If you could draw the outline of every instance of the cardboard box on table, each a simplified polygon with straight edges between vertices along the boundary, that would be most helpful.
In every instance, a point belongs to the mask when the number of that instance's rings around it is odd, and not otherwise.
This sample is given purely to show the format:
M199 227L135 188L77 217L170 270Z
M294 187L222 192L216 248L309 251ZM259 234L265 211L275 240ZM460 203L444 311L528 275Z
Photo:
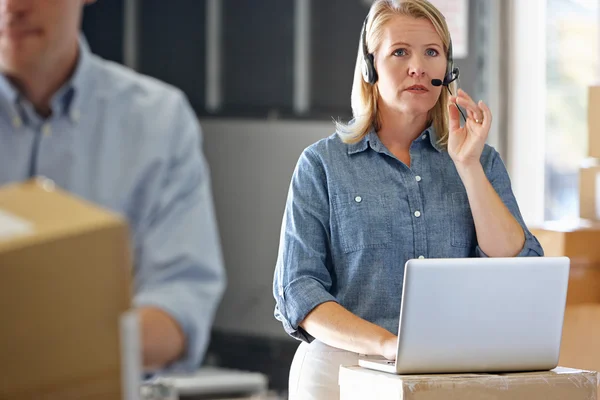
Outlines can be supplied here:
M588 156L594 158L600 159L600 86L598 85L588 86Z
M551 371L497 374L459 374L437 375L397 375L365 369L357 366L342 366L340 370L339 380L340 390L340 400L356 400L360 399L381 400L476 400L484 399L511 400L596 400L598 379L597 372L560 368Z
M0 333L0 400L44 399L49 400L115 400L123 398L123 372L122 363L120 318L130 307L130 254L127 224L122 218L53 187L52 181L38 179L33 181L0 187L0 314L3 318Z

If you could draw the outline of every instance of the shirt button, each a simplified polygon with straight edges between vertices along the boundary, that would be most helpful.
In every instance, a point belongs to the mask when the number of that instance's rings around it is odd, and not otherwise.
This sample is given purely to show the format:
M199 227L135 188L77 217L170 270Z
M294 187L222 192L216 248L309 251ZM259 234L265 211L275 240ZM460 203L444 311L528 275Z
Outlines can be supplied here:
M414 216L418 218L419 217L421 216L421 212L419 211L415 211L414 214Z
M421 138L423 139L421 140L425 140L427 138L427 134L423 134Z
M363 199L359 196L356 196L355 198L355 202L360 203L362 200Z
M18 116L14 116L12 121L14 128L20 128L22 125L22 121L20 117Z
M42 132L43 136L48 137L50 136L52 132L51 129L50 125L47 123L45 124L44 124L42 128Z
M423 179L419 176L416 176L415 178L417 182L419 182Z
M418 259L424 259L426 258L422 255L418 256Z

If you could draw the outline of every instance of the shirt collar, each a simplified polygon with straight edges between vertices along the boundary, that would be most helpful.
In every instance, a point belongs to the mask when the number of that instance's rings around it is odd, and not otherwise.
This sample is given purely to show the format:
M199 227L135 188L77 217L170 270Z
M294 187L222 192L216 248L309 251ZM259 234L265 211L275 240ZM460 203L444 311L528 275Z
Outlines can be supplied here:
M82 33L79 40L79 55L78 64L69 84L73 90L69 109L70 115L73 120L77 120L86 102L90 97L91 86L94 79L94 73L92 70L92 58L94 57L85 38Z
M68 81L63 84L51 99L50 103L54 115L69 115L74 122L78 120L81 107L82 107L86 97L83 93L91 78L90 63L91 53L89 47L85 38L81 35L79 41L79 51L77 63L73 74ZM34 117L33 107L28 103L5 75L0 74L0 100L4 106L8 108L13 118L24 117L29 119Z
M360 141L348 145L347 151L350 155L365 151L369 147L378 152L384 152L385 147L381 142L375 130L371 129ZM433 148L439 152L443 151L443 147L438 144L438 137L435 129L433 123L428 127L414 141L429 139L429 142Z
M374 129L372 129L365 135L364 135L362 139L355 143L349 144L347 148L347 151L349 155L361 152L367 149L370 141L373 139L373 135L377 136L376 135Z
M0 73L0 97L2 100L4 102L11 105L15 105L19 97L19 93L9 80L8 80L6 76Z
M430 143L433 148L439 152L440 152L444 151L444 148L438 143L439 139L435 128L433 124L433 122L424 132L421 136L426 133L428 133Z

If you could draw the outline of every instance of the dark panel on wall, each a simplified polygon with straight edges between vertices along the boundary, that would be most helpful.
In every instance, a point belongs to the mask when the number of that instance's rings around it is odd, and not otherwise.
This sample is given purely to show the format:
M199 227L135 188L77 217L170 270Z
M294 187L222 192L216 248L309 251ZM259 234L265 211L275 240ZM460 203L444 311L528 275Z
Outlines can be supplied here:
M195 110L199 112L204 108L205 100L205 33L206 5L204 0L142 0L140 10L140 29L139 62L140 72L150 75L178 87L184 91Z
M124 0L110 0L108 1L99 1L84 8L82 26L82 30L93 52L106 59L122 63L123 61L123 23L124 11L123 13Z
M311 2L311 113L316 117L332 118L331 117L347 119L351 116L350 97L361 29L364 19L368 12L368 7L363 1L333 0Z
M245 0L223 0L223 81L224 107L232 113L263 115L271 111L288 112L292 107L293 86L294 2L278 0L249 1Z
M294 68L294 1L270 0L251 1L241 0L222 0L221 65L222 108L218 113L220 117L282 118L323 119L340 118L345 121L351 118L350 97L361 27L368 10L366 2L344 0L310 1L310 109L306 115L298 116L293 114ZM144 0L139 2L139 71L183 89L198 114L205 116L210 115L205 111L206 73L206 0ZM124 0L98 1L84 10L83 31L93 51L106 59L123 63L123 34ZM481 89L477 79L481 66L481 58L476 54L481 45L477 45L473 29L476 16L473 10L481 0L473 0L470 4L470 50L468 58L455 61L461 69L460 85L475 97L479 97Z

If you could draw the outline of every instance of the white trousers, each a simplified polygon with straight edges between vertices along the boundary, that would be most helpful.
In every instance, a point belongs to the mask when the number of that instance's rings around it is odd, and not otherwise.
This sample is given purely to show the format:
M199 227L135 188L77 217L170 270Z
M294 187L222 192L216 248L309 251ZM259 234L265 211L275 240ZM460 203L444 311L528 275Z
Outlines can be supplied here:
M338 379L339 375L339 367L342 365L358 365L358 354L332 347L316 340L311 343L301 343L296 352L291 366L289 380L289 400L339 400L340 394Z

